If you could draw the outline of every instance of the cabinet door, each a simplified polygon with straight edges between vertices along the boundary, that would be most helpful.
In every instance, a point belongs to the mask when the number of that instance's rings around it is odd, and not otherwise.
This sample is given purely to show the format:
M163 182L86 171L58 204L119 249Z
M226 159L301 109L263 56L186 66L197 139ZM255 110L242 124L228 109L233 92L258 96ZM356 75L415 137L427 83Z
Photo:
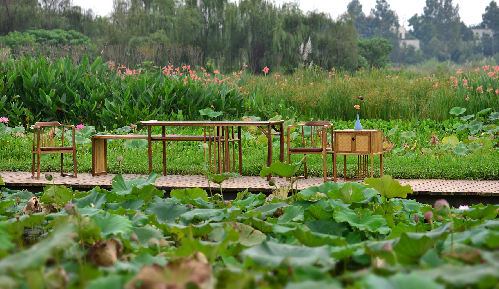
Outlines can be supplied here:
M355 152L360 153L370 153L370 135L368 134L356 134L355 137Z
M348 153L352 152L353 148L353 141L355 137L356 136L352 133L336 133L335 143L336 145L336 150L339 154L339 152L344 152Z

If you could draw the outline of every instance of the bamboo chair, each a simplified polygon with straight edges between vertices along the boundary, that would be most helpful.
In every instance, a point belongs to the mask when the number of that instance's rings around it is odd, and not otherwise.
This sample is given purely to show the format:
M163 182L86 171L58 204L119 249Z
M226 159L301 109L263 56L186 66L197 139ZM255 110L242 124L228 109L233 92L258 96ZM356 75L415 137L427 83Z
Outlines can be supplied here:
M63 125L56 121L52 122L36 122L34 126L33 148L32 177L35 178L35 164L37 174L36 178L40 179L40 158L42 154L61 153L61 176L68 176L77 177L77 162L75 136L75 127L72 125ZM74 174L66 174L63 170L63 156L65 153L69 153L73 154ZM65 146L65 139L64 141L65 134L70 128L72 131L72 146ZM56 133L56 129L61 129L62 132L59 138Z
M305 158L304 165L304 176L300 176L297 178L308 178L308 170L306 160L306 156L309 154L323 155L323 167L324 181L328 181L327 174L327 166L326 161L327 155L333 155L333 127L330 121L310 121L303 124L293 125L289 125L287 129L287 163L290 164L290 158L292 154L303 154ZM299 131L299 139L301 143L301 147L291 147L291 130L295 129ZM331 141L328 143L328 132L331 137Z

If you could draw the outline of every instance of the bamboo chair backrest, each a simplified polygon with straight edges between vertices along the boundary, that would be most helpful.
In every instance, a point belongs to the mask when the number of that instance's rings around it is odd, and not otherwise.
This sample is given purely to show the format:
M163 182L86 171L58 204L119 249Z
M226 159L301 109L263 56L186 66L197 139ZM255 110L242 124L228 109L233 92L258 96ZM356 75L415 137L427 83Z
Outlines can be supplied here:
M64 139L65 131L64 127L57 121L51 122L37 122L34 127L35 131L36 139L36 148L55 148L64 146ZM56 130L59 126L62 130L60 141L58 137L57 138Z
M325 143L327 147L327 129L331 126L331 121L309 121L304 124L301 128L302 132L303 146L305 148L322 148ZM326 128L323 126L328 126ZM325 132L325 134L322 133Z

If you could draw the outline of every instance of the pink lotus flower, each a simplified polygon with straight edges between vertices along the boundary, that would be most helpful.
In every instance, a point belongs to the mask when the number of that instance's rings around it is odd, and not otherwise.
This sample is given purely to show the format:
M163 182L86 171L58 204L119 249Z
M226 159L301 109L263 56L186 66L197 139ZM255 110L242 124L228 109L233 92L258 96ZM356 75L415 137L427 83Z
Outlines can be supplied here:
M423 215L425 219L429 222L431 219L432 221L433 215L433 211L429 210L430 211L426 211Z
M262 70L266 75L269 71L269 68L267 66Z
M80 130L84 128L84 125L82 124L80 124L76 126L76 130Z
M133 124L130 125L131 128L135 128L137 126Z
M419 222L419 219L417 215L414 215L414 220L415 222Z
M8 119L7 117L0 117L0 123L3 123L7 124L9 120Z
M461 210L468 210L469 208L469 206L467 205L460 205L459 208Z

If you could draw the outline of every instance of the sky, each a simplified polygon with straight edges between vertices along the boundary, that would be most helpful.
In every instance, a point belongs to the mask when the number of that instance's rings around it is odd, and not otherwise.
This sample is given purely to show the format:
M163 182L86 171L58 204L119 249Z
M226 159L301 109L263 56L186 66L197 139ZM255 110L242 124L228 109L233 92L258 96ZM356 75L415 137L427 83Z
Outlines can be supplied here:
M279 5L285 2L298 2L302 11L306 12L316 10L330 14L334 19L346 12L347 6L351 0L303 0L299 1L295 0L269 0ZM466 25L478 24L482 22L482 14L485 13L485 8L490 4L491 0L452 0L453 5L459 4L459 15ZM399 23L409 28L407 20L415 14L422 14L426 1L424 0L386 0L390 8L396 12L399 17ZM86 9L91 8L97 15L106 16L111 12L113 4L113 0L73 0L73 5L78 5ZM375 7L376 0L360 0L363 7L363 12L368 15L371 9ZM235 2L233 0L228 1Z

